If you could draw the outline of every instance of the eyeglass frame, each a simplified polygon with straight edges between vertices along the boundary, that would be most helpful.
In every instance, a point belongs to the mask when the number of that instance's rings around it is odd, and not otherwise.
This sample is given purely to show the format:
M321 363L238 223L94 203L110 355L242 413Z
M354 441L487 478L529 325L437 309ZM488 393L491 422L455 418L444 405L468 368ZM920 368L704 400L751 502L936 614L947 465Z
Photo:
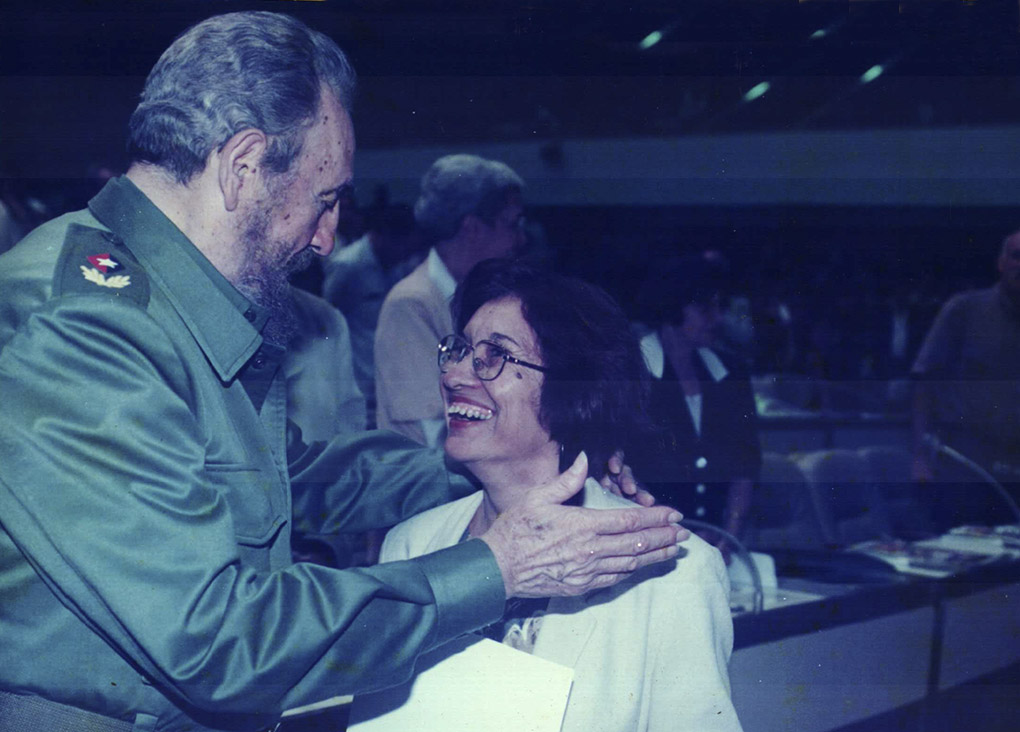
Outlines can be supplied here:
M549 370L548 367L542 366L525 361L511 355L503 345L490 340L480 340L472 345L465 337L454 334L449 334L441 339L438 345L437 362L441 373L447 373L449 369L449 364L452 359L452 345L458 340L466 346L464 354L453 363L459 363L467 357L468 352L473 353L476 346L483 344L495 348L500 354L502 362L495 374L490 377L483 377L478 371L472 358L471 364L473 373L481 381L494 381L502 374L507 362L533 369L546 374ZM444 363L443 358L447 354L451 354L451 358Z

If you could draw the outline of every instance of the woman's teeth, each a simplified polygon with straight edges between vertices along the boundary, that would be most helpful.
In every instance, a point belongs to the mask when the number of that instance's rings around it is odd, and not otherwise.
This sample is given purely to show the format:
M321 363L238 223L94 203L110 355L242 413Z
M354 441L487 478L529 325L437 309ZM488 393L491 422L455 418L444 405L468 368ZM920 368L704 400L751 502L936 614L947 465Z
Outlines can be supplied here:
M493 411L489 409L461 403L456 403L448 406L447 411L448 414L471 420L479 420L484 421L490 419L493 415Z

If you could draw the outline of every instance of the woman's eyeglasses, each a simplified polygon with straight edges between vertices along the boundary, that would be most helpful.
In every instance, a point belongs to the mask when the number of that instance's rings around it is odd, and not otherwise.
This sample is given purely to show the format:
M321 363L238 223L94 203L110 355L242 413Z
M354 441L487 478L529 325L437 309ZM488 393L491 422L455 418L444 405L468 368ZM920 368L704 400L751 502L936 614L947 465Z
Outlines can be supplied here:
M463 337L455 335L448 335L441 340L438 346L438 364L441 372L446 373L453 364L460 363L470 352L472 356L471 365L479 380L490 381L498 378L507 362L544 372L548 370L544 367L524 361L510 355L506 349L493 341L482 340L472 345Z

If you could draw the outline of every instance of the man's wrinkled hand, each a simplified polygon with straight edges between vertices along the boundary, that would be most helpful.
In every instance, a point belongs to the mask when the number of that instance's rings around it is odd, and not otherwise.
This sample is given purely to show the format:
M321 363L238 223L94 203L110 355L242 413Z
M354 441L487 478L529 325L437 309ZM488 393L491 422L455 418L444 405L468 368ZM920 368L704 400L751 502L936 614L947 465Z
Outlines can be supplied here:
M624 455L623 451L617 451L609 459L606 473L600 482L604 489L621 497L629 499L641 505L650 507L656 503L655 497L650 493L642 488L636 480L631 469L624 461Z
M615 584L639 568L674 557L678 552L677 543L689 537L689 532L677 525L683 516L670 507L638 507L623 509L600 510L560 505L582 488L587 471L587 459L582 451L572 466L551 483L530 490L516 503L501 514L481 538L493 552L502 572L507 596L528 597L574 596Z

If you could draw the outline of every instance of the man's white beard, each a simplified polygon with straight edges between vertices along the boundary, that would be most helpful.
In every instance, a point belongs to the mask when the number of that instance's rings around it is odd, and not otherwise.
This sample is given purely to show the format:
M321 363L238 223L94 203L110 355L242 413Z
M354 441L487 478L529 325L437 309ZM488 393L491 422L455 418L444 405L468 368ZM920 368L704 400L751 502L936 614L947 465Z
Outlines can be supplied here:
M243 264L234 284L241 293L255 304L269 310L269 318L262 332L264 339L284 348L295 335L298 325L289 278L293 274L306 268L316 255L310 246L291 256L292 247L286 242L269 240L268 233L273 209L250 210L245 218L243 230L238 245L243 254Z

